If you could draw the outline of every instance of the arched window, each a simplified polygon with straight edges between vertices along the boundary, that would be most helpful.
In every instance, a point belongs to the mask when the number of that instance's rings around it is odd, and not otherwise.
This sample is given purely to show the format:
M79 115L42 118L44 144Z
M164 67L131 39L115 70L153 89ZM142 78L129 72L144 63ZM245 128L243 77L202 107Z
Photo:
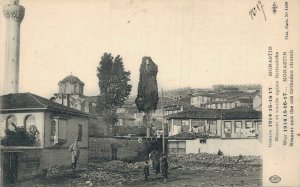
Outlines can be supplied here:
M77 84L75 84L74 87L74 92L72 93L76 94L80 92L77 91L78 87L77 89Z
M32 115L28 115L25 119L24 123L27 130L28 132L31 127L32 126L36 126L35 117Z
M8 117L6 123L6 128L10 130L14 130L16 125L17 125L17 118L13 115L12 115Z

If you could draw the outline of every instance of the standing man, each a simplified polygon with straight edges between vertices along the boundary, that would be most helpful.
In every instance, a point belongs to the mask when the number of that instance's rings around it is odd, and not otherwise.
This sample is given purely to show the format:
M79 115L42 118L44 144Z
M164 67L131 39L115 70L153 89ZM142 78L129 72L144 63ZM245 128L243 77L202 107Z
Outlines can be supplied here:
M118 146L116 143L112 143L111 145L112 155L112 160L117 160L117 156Z
M162 169L162 174L164 178L164 182L167 182L168 174L168 165L167 156L168 155L164 154L162 156L162 163L161 161Z
M75 171L78 159L79 159L80 153L78 142L78 139L74 139L74 143L69 147L69 151L71 152L72 162L71 166L73 171Z
M148 159L147 161L146 159L144 167L144 171L145 181L148 182L148 178L150 174L149 171Z

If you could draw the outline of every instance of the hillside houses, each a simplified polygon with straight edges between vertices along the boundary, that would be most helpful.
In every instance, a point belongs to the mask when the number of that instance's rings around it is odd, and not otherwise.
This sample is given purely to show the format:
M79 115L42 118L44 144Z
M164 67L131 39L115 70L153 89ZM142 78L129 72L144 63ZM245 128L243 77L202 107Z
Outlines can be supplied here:
M217 93L213 92L201 93L194 93L191 98L191 105L192 105L199 108L203 108L222 109L230 109L240 107L253 108L253 99L261 92L258 90L250 93L238 91L230 92Z

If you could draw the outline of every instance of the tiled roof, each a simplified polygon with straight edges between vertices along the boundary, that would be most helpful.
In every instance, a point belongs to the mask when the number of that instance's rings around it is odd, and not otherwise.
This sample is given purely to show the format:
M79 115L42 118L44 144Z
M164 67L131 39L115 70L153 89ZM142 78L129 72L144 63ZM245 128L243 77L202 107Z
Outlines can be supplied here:
M258 91L257 91L250 93L239 91L234 91L236 92L232 92L216 93L202 93L194 94L194 97L199 96L203 96L217 98L222 98L236 100L234 99L245 98L252 98L260 92Z
M253 103L253 98L241 98L237 100L240 101L242 103Z
M222 111L222 119L226 120L227 118L228 120L235 119L262 119L262 113L253 109L243 108L233 108L235 109L223 110Z
M261 119L262 115L261 112L253 110L254 109L240 108L236 108L234 109L227 109L223 110L211 109L202 109L187 111L180 112L175 114L168 115L166 119L221 119L225 120L236 119Z
M15 110L13 111L19 110L23 110L46 109L60 111L76 114L83 115L90 115L90 114L59 104L55 102L31 93L17 93L15 94L11 94L0 96L0 112Z
M167 116L168 119L202 119L215 119L220 118L221 114L217 111L219 110L209 109L199 109L195 110L189 110L173 114Z
M238 100L226 100L222 101L217 101L209 102L205 103L208 105L209 104L216 104L229 103L233 103L237 101L240 101Z
M192 140L198 138L198 136L196 134L192 133L185 132L181 132L181 133L171 136L170 136L165 139L172 140Z

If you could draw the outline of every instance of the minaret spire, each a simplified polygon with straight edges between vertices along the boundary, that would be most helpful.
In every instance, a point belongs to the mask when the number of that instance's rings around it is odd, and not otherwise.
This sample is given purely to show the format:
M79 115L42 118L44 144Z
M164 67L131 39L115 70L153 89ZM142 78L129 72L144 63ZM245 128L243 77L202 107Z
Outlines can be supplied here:
M19 81L19 65L20 43L20 25L24 17L25 12L25 8L24 7L19 5L19 0L10 0L8 4L3 6L3 13L7 21L6 22L6 36L5 59L5 85L4 90L5 94L14 93L18 93Z

